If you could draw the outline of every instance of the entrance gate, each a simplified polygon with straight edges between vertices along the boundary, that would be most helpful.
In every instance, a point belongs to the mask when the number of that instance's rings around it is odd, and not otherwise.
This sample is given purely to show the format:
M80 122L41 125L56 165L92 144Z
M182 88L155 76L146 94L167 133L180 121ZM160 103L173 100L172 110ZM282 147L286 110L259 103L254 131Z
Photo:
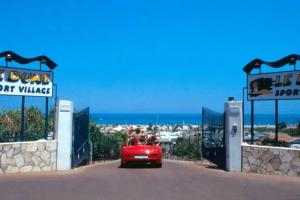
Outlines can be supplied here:
M73 118L74 122L73 131L73 135L72 156L72 168L78 167L81 163L85 162L89 162L90 160L91 147L89 137L89 108L87 108L77 113L74 113Z
M214 111L207 108L202 108L202 153L204 158L212 162L218 166L219 168L224 169L226 168L226 157L225 136L225 127L224 123L225 119L224 113L219 113Z

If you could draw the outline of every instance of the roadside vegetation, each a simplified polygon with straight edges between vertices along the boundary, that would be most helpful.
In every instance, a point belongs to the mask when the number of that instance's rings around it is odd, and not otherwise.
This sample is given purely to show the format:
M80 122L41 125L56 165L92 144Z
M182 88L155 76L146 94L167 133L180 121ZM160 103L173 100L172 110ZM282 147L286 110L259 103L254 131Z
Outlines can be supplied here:
M92 144L93 160L102 160L115 159L119 159L120 155L120 151L121 147L125 144L126 135L123 133L113 133L113 134L101 132L99 128L97 128L97 125L95 121L91 121L90 124L90 139Z
M20 140L20 135L21 113L21 109L16 109L14 110L0 110L0 142L12 142ZM45 120L45 116L38 107L31 106L25 109L25 140L28 141L40 139L44 139ZM48 132L53 132L54 128L54 121L55 109L51 108L49 113L48 122Z
M196 140L192 141L192 143L189 139L183 138L178 138L176 142L176 145L173 151L173 158L175 158L179 160L199 160L202 158L201 151L201 145L200 147L201 141L199 141L199 145L198 145Z

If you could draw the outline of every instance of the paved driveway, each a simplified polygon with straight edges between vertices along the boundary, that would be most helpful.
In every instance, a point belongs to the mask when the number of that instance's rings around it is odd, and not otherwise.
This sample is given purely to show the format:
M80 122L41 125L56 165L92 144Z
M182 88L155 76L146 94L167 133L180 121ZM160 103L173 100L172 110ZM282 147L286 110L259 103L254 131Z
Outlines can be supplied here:
M160 200L187 200L191 199L204 200L237 200L246 199L253 200L257 199L268 200L300 200L300 178L295 177L269 176L264 176L235 173L230 173L219 170L205 168L191 163L168 161L164 161L164 165L162 169L137 168L133 169L122 169L118 168L120 162L114 162L102 164L97 164L68 172L55 172L47 174L30 174L8 175L0 175L0 200L75 200L79 199L86 200L108 200L112 199L117 200Z

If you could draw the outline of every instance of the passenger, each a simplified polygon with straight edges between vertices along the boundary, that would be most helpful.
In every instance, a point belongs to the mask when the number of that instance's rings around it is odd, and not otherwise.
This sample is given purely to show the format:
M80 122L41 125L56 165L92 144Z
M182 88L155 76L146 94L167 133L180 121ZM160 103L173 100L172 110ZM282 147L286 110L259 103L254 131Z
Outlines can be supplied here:
M156 135L156 133L152 133L152 134L147 140L147 145L154 145L159 146L160 145L160 141L158 139Z
M133 145L133 136L132 131L133 133L133 127L131 126L127 128L127 135L125 143L126 141L126 145Z
M147 142L147 137L145 133L140 130L140 128L135 129L135 133L133 134L132 135L133 131L133 128L131 127L129 127L127 131L127 135L126 142L127 145L139 145L146 144Z
M142 131L141 130L140 137L140 142L145 145L147 140L147 135Z
M141 141L141 132L140 128L138 128L135 130L135 134L133 136L133 144L136 145L141 145L142 144Z

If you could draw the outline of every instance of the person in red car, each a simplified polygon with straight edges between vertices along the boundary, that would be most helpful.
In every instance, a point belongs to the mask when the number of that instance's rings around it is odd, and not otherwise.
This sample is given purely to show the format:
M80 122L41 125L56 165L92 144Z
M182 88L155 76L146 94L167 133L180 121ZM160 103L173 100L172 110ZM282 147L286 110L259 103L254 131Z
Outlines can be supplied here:
M136 128L134 134L131 133L133 133L133 129L132 127L128 128L127 135L126 144L128 144L128 141L130 145L139 145L144 144L142 143L146 141L146 135L141 132L140 128Z
M152 134L147 140L147 145L154 145L159 146L160 145L160 141L158 139L156 135L156 133L152 133Z

